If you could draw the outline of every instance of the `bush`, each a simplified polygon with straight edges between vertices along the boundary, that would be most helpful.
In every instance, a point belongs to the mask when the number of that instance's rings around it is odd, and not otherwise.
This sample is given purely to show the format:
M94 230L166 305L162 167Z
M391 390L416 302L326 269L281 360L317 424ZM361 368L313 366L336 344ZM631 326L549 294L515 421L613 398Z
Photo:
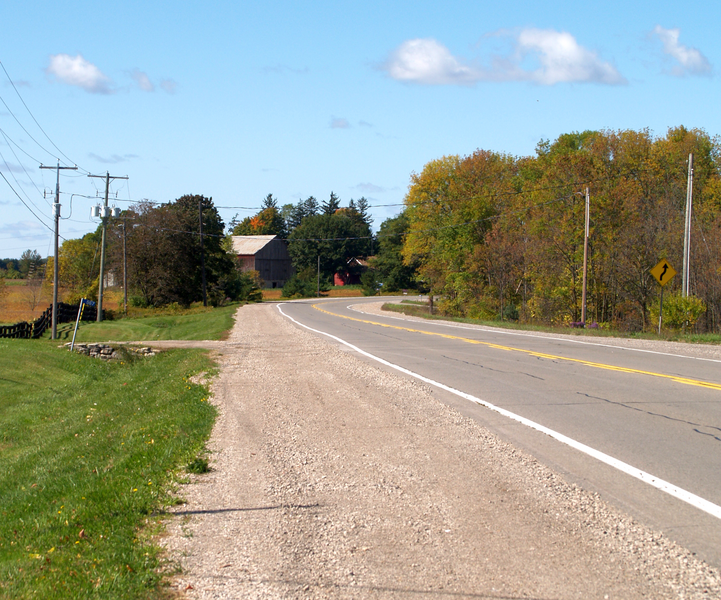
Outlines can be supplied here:
M365 296L373 296L378 294L382 285L383 285L378 279L375 269L369 269L364 272L361 277L362 288L362 294Z
M699 318L706 310L706 306L703 300L694 296L689 296L683 297L679 292L664 297L663 313L663 317L662 321L663 325L671 329L680 329L693 328ZM650 309L651 318L652 322L658 323L659 315L659 303L655 303Z
M289 279L283 287L282 298L299 298L316 296L318 292L318 286L317 271L311 268L306 268ZM329 291L331 286L327 280L320 279L320 291L325 292Z
M515 304L509 304L504 307L503 312L503 319L510 321L519 321L519 312Z
M304 279L297 275L295 275L285 283L282 289L282 297L287 298L296 298L311 297L317 295L317 282L312 280Z
M144 296L138 295L129 295L128 302L129 306L137 308L148 308L149 304L147 300Z

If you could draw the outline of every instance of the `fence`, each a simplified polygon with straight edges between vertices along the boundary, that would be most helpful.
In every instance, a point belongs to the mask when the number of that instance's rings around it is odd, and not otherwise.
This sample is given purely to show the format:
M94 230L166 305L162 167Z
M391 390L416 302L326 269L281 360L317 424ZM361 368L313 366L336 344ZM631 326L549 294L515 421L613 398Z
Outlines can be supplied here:
M39 318L31 322L23 322L8 326L0 326L0 338L9 338L36 339L43 335L46 329L52 326L52 305L43 312ZM58 311L57 320L57 324L76 321L79 305L70 305L63 303L58 303L57 307ZM82 321L95 321L97 313L95 306L90 306L86 305L83 311Z

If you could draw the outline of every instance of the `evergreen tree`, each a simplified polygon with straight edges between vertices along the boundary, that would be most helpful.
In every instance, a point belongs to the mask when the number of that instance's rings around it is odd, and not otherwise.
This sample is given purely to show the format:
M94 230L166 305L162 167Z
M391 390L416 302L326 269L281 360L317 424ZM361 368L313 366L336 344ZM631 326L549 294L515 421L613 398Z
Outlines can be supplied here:
M335 213L340 207L340 199L331 191L330 196L328 201L322 203L322 210L323 214L327 215L331 215Z

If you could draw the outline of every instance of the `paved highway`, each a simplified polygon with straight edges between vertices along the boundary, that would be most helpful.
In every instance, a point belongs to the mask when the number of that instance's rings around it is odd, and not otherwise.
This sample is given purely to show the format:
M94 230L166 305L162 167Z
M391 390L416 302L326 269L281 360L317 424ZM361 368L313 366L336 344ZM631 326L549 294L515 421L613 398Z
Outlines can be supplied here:
M714 566L721 568L721 361L685 355L618 347L612 341L585 343L582 338L567 339L433 321L406 320L395 316L372 316L358 311L358 305L378 298L292 302L279 305L281 312L301 325L334 337L367 360L382 359L381 369L406 369L405 375L426 378L439 398L564 475L567 480L588 489L694 552Z

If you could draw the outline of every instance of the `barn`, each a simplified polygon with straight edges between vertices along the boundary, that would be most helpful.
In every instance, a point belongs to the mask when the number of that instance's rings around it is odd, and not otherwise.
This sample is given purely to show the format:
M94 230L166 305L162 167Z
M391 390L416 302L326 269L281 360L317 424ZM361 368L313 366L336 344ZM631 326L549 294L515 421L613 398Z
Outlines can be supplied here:
M281 288L294 273L291 259L288 253L286 242L274 235L258 235L256 236L232 236L232 246L242 270L247 271L253 270L258 271L266 288Z

